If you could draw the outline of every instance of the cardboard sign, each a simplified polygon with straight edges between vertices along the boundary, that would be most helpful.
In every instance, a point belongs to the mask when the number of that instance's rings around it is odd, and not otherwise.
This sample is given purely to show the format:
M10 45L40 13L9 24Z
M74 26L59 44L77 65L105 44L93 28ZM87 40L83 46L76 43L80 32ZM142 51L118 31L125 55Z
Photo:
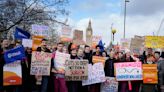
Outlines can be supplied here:
M32 55L31 68L30 74L33 75L50 75L50 69L52 54L51 53L39 52L32 52Z
M4 65L3 70L3 84L4 86L17 85L21 85L22 83L22 70L20 61L15 61L15 62Z
M23 39L22 41L22 45L25 47L33 48L32 47L33 41L30 39Z
M87 80L88 78L88 60L67 60L66 63L65 75L65 79L68 81L76 81Z
M143 76L142 71L142 63L140 62L126 62L122 63L115 63L114 65L116 77L117 81L123 81L138 80L142 80Z
M33 24L32 27L32 34L36 35L37 36L48 36L48 32L49 28L48 26L42 25Z
M102 62L104 66L105 64L106 59L107 58L98 56L94 56L92 57L92 61L95 65L95 63Z
M164 36L146 36L145 39L145 47L150 48L164 48Z
M61 35L60 40L63 42L68 42L72 41L71 35L72 31L72 29L68 26L63 26L61 31Z
M96 63L93 65L89 64L88 67L88 80L83 80L82 83L83 86L88 85L99 83L101 83L105 81L105 77L104 68L102 63Z
M101 92L118 92L118 83L114 77L106 77L106 81L105 82L101 84Z
M70 58L70 54L63 53L56 51L54 62L54 66L56 70L60 71L61 70L65 70L65 64L66 60L69 60Z
M144 47L144 37L134 37L136 38L132 38L131 41L130 49L132 53L133 52L135 54L136 54L140 55L143 51Z
M158 77L157 72L158 72L157 68L157 64L143 64L143 83L150 84L158 84Z
M131 39L121 39L120 43L121 41L120 46L120 50L123 50L130 49L130 47Z

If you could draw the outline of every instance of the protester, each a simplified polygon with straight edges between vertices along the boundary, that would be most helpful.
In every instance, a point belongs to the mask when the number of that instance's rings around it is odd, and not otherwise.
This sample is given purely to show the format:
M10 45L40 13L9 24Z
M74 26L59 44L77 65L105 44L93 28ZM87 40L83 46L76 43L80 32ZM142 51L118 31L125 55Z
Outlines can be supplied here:
M85 45L84 51L84 55L83 59L87 59L89 62L90 65L92 62L92 51L91 51L89 46L87 45Z
M162 53L158 62L157 61L158 67L158 81L159 79L158 83L159 81L158 86L159 92L164 92L164 52L162 52Z
M55 66L54 68L53 66L52 71L54 74L54 92L68 92L67 89L66 83L65 80L65 74L64 76L65 72L64 70L57 70ZM61 52L62 54L64 45L63 43L58 43L57 46L57 50L53 53L56 54L56 52ZM63 53L68 53L66 51ZM54 58L55 60L55 55Z

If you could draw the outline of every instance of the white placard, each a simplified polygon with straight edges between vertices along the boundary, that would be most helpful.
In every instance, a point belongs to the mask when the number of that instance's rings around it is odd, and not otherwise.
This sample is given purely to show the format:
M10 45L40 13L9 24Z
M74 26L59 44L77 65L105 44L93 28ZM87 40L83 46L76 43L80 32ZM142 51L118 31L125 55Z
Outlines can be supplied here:
M32 47L33 41L30 39L23 39L22 41L22 45L25 47L33 48Z

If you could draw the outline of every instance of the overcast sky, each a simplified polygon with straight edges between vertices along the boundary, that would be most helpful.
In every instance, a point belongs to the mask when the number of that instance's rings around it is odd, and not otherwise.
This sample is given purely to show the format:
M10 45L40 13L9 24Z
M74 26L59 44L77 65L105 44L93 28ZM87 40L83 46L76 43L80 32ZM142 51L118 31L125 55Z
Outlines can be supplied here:
M92 34L102 36L102 39L104 43L109 44L111 37L110 31L111 25L113 22L113 26L117 31L117 32L115 36L116 43L120 41L121 38L123 38L123 22L124 18L123 14L124 10L124 0L70 0L70 5L68 9L70 10L69 23L71 25L73 29L77 29L84 30L84 34L89 21L91 18L94 33ZM164 17L164 0L128 0L131 1L127 3L127 13L126 32L126 38L130 38L134 36L135 35L142 35L140 36L149 35L153 35L153 31L156 36L156 34L158 29L161 22ZM164 23L159 34L160 35L164 36Z

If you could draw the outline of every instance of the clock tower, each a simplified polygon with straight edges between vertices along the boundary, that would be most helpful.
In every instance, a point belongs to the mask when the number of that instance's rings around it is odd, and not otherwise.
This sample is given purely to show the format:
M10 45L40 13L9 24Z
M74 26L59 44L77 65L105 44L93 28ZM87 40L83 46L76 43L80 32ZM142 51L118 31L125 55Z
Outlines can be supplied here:
M86 30L86 44L90 46L91 48L92 42L92 38L93 32L91 24L91 20L89 20L89 22L88 26Z

